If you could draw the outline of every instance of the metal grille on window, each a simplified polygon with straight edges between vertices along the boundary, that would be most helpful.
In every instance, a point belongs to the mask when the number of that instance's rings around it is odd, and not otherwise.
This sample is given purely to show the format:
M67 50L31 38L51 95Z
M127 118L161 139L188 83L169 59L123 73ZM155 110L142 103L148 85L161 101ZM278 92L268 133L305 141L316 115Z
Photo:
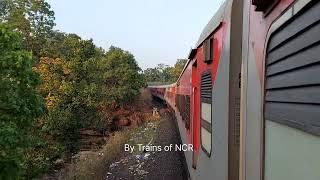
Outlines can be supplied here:
M271 37L268 44L266 64L265 109L265 119L307 132L316 135L320 136L320 98L319 94L320 90L320 2L314 1L315 4L305 12L296 16L279 28Z
M201 87L200 91L201 101L201 144L202 148L207 155L209 156L211 155L212 143L212 77L211 72L206 72L202 74L201 79Z

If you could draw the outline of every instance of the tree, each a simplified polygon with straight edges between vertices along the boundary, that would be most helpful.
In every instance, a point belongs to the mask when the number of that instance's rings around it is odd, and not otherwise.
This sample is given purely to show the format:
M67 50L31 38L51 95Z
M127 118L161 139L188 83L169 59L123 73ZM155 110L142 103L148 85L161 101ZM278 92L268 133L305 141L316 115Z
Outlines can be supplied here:
M105 82L105 86L107 94L106 95L107 103L112 103L114 102L118 104L124 104L129 102L138 95L141 88L145 86L145 84L141 70L138 65L133 55L127 51L123 51L122 49L112 46L111 46L109 50L106 54L106 56L103 61L103 71L104 73L103 78Z
M171 72L172 72L172 74L174 81L178 81L177 80L182 72L182 71L184 67L187 62L187 59L178 59L173 68Z
M31 137L30 130L33 124L35 118L39 117L43 111L42 99L37 93L36 89L40 82L38 74L32 70L33 60L30 52L22 50L22 38L15 32L6 25L0 23L0 87L0 172L1 170L0 179L14 179L23 174L24 170L25 157L24 155L30 146L30 139Z
M146 80L149 84L166 84L176 82L180 75L187 61L186 59L178 59L173 68L167 65L163 64L159 64L154 68L147 68L143 73Z
M23 35L24 43L24 47L28 50L32 51L33 55L38 58L43 44L44 44L48 35L51 32L54 25L54 13L51 9L50 5L44 0L2 0L0 3L0 21L5 22L11 25L16 29Z
M94 44L92 39L84 40L76 34L68 34L52 30L54 23L54 13L46 0L0 0L0 114L0 179L17 179L21 178L32 179L49 168L50 164L60 157L62 153L77 152L80 132L80 128L95 128L102 131L107 129L106 119L111 119L102 112L112 104L125 105L138 95L140 89L146 85L140 68L131 53L112 46L107 52ZM5 25L1 23L9 24L11 28Z
M43 82L40 87L40 91L46 101L48 112L43 119L45 128L49 133L57 138L69 151L73 152L77 150L77 144L79 133L79 129L83 127L89 127L102 120L98 113L103 99L103 90L104 82L102 78L101 60L104 56L103 51L95 46L92 40L83 40L78 36L74 34L66 34L58 32L53 32L44 47L36 71L40 73Z
M144 72L143 71L145 79L148 82L159 82L161 77L161 74L158 69L154 68L147 68Z

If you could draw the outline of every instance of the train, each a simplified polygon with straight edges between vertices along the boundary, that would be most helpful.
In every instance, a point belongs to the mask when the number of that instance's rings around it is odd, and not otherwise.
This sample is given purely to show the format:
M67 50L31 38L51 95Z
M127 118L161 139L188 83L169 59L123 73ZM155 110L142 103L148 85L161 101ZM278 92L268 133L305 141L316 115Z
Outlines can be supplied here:
M240 180L320 180L320 26L320 1L316 0L226 0L208 23L188 55L188 60L178 80L173 84L161 86L149 86L152 95L165 101L168 106L174 110L182 143L193 145L193 151L184 151L190 179Z

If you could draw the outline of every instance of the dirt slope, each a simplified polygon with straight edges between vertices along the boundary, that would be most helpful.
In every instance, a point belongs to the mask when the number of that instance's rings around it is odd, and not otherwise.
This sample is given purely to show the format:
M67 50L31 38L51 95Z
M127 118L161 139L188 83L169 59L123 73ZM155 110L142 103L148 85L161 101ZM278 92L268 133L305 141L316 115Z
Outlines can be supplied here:
M130 179L135 179L166 180L182 180L187 179L187 173L184 167L184 156L182 152L175 151L171 151L167 152L162 150L163 151L136 151L132 153L127 152L117 161L111 164L108 170L107 175L107 180ZM161 120L157 122L150 122L143 128L135 136L131 138L131 145L139 143L145 144L149 143L153 146L159 146L163 147L167 145L174 144L181 144L180 139L178 131L175 125L174 119L170 115L167 109L160 110Z

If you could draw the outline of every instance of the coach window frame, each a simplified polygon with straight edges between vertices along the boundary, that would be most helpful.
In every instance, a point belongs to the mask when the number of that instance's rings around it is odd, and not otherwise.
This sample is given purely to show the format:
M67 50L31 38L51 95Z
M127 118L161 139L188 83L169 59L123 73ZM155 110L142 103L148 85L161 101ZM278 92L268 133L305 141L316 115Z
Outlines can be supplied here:
M211 64L213 62L214 56L214 42L215 40L213 36L209 38L204 41L203 46L203 62L207 64Z
M201 74L201 77L202 78L203 75L210 74L211 80L211 97L210 99L204 98L201 97L201 93L202 89L201 87L202 79L201 79L200 86L200 136L201 148L205 153L208 157L211 157L212 151L213 138L212 137L213 132L212 123L213 118L212 117L212 101L213 91L212 76L211 69L209 69L205 71ZM206 126L203 126L204 121L208 121L203 119L202 118L202 103L205 102L206 104L210 104L210 122L211 123L207 122L208 123L210 127L209 128L211 129L207 129ZM210 152L208 152L206 148L203 146L202 137L202 128L203 128L210 133Z

